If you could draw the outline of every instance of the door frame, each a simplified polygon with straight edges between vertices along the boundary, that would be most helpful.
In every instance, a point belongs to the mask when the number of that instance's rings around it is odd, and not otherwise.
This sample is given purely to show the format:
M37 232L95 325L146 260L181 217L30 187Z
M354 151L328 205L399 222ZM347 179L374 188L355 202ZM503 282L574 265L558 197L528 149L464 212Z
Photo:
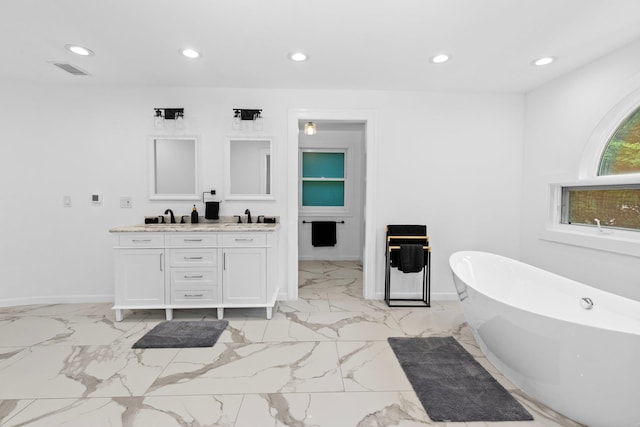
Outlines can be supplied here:
M291 109L288 114L287 179L287 195L288 199L287 210L287 269L288 298L295 301L298 297L298 240L299 204L298 179L299 121L327 120L332 121L355 121L364 123L365 133L365 196L364 217L365 223L363 261L363 296L367 299L374 299L376 295L376 285L375 262L377 245L375 212L377 157L377 114L375 110L359 109Z

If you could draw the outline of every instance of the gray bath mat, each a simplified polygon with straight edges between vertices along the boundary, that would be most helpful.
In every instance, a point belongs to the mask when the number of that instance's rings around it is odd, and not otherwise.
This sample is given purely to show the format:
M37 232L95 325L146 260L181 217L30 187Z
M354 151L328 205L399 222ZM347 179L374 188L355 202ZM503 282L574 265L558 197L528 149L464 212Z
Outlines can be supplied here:
M430 337L428 338L388 338L388 341L428 415L434 421L468 422L475 421L516 421L533 420L532 416L452 337Z
M201 347L210 347L214 345L228 324L227 320L216 320L214 321L166 321L157 325L134 344L132 348L178 348Z

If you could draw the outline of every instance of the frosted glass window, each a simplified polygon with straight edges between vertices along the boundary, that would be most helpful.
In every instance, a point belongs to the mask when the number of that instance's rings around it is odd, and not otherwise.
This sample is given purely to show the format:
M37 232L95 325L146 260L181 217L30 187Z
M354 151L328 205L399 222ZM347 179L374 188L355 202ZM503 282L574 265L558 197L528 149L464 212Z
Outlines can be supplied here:
M344 153L314 152L303 152L303 178L344 178Z
M303 207L345 207L345 152L313 151L302 151L302 169L301 198Z
M303 192L303 206L344 206L344 182L334 181L328 181L324 182L316 181L303 181L302 194Z

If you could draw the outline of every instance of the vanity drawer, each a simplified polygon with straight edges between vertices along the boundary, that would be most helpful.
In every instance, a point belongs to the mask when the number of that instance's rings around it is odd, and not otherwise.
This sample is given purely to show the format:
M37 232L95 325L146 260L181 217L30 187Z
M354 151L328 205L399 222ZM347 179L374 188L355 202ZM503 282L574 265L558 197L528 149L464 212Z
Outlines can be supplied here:
M196 248L192 249L169 249L170 263L171 267L214 267L217 263L217 249L199 249Z
M217 269L211 269L171 268L171 288L173 289L177 286L191 286L195 284L199 287L211 287L215 286L217 282L216 277Z
M164 247L165 242L163 234L148 232L146 233L124 233L119 236L119 247L131 247L133 248L138 247L144 248L145 247Z
M259 246L266 246L266 234L250 233L236 233L234 234L223 234L222 239L222 245L226 247L236 247Z
M217 287L206 287L200 288L194 287L192 288L184 288L172 289L171 300L171 304L190 305L201 305L205 303L218 303L217 292Z
M194 247L199 247L216 246L217 242L217 238L215 234L209 233L200 233L196 234L184 234L168 235L168 242L169 246Z

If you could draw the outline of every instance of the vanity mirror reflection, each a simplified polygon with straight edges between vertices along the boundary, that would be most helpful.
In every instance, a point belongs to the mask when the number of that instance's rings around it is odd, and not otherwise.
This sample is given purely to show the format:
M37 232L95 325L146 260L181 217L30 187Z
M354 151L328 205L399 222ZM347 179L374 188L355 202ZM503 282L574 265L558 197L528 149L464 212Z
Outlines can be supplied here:
M261 138L227 138L226 145L225 178L226 200L273 200L272 175L272 139L263 137Z
M151 138L149 154L149 199L154 200L199 200L198 181L198 146L196 137L187 137L159 136Z

